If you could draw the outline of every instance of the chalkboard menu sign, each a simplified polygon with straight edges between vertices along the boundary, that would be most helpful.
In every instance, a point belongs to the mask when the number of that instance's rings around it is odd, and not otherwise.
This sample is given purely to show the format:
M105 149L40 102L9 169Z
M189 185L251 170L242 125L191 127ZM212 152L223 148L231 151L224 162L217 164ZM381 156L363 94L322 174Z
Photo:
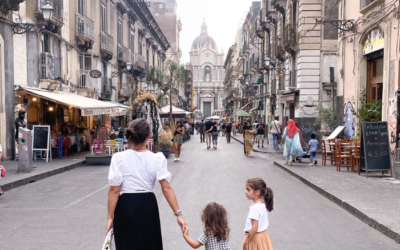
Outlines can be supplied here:
M368 171L382 171L382 173L385 171L391 170L390 149L388 129L388 125L387 122L363 122L362 126L361 149L359 175L361 170L365 170L368 178Z
M50 129L50 126L35 125L34 127L33 125L33 150L49 150Z

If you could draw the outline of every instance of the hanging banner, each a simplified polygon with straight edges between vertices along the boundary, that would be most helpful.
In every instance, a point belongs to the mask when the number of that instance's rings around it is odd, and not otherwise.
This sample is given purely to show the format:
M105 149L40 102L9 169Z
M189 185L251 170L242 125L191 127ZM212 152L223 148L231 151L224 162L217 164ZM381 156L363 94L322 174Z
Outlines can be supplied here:
M376 28L372 30L371 31L368 35L366 41L365 39L363 50L363 54L366 55L379 50L384 49L384 33L381 29L377 28Z

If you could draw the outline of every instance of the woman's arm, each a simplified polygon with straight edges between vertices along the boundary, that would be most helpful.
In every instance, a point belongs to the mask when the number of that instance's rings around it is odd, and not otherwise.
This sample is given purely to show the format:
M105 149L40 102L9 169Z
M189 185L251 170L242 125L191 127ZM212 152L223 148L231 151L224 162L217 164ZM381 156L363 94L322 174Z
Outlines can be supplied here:
M185 129L186 128L182 127L181 135L184 135L185 133Z
M108 197L108 211L107 218L106 235L113 227L113 218L115 210L120 194L121 186L110 186Z
M192 239L188 236L189 230L189 228L186 228L185 232L184 230L184 238L186 241L192 248L196 249L202 246L202 244L198 241L196 241Z
M258 227L258 221L253 219L252 220L252 227L243 244L243 249L248 250L249 248L249 243L253 240L256 233L257 233Z
M180 210L179 208L178 201L177 201L175 193L172 187L168 181L166 180L162 180L158 182L161 184L162 190L163 193L167 201L174 213L178 212ZM177 217L177 221L183 233L186 230L187 226L186 222L184 219L182 214Z

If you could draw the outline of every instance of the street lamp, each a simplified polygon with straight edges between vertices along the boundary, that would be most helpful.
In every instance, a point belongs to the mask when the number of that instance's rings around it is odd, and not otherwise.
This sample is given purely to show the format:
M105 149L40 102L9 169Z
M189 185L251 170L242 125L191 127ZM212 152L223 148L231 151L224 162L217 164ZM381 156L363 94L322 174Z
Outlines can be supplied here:
M41 7L43 15L43 18L47 21L51 20L51 19L53 15L54 10L52 6L47 2L44 6Z
M129 61L126 65L127 70L130 71L132 68L132 63L130 62Z

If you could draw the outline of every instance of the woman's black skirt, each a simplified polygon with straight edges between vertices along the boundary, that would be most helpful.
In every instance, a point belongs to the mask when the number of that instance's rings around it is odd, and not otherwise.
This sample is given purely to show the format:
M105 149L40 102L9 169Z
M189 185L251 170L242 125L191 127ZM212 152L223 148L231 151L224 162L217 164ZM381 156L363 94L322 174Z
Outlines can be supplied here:
M114 235L116 247L116 250L163 250L159 213L157 201L154 193L136 193L134 194L123 194L119 197L114 216Z

